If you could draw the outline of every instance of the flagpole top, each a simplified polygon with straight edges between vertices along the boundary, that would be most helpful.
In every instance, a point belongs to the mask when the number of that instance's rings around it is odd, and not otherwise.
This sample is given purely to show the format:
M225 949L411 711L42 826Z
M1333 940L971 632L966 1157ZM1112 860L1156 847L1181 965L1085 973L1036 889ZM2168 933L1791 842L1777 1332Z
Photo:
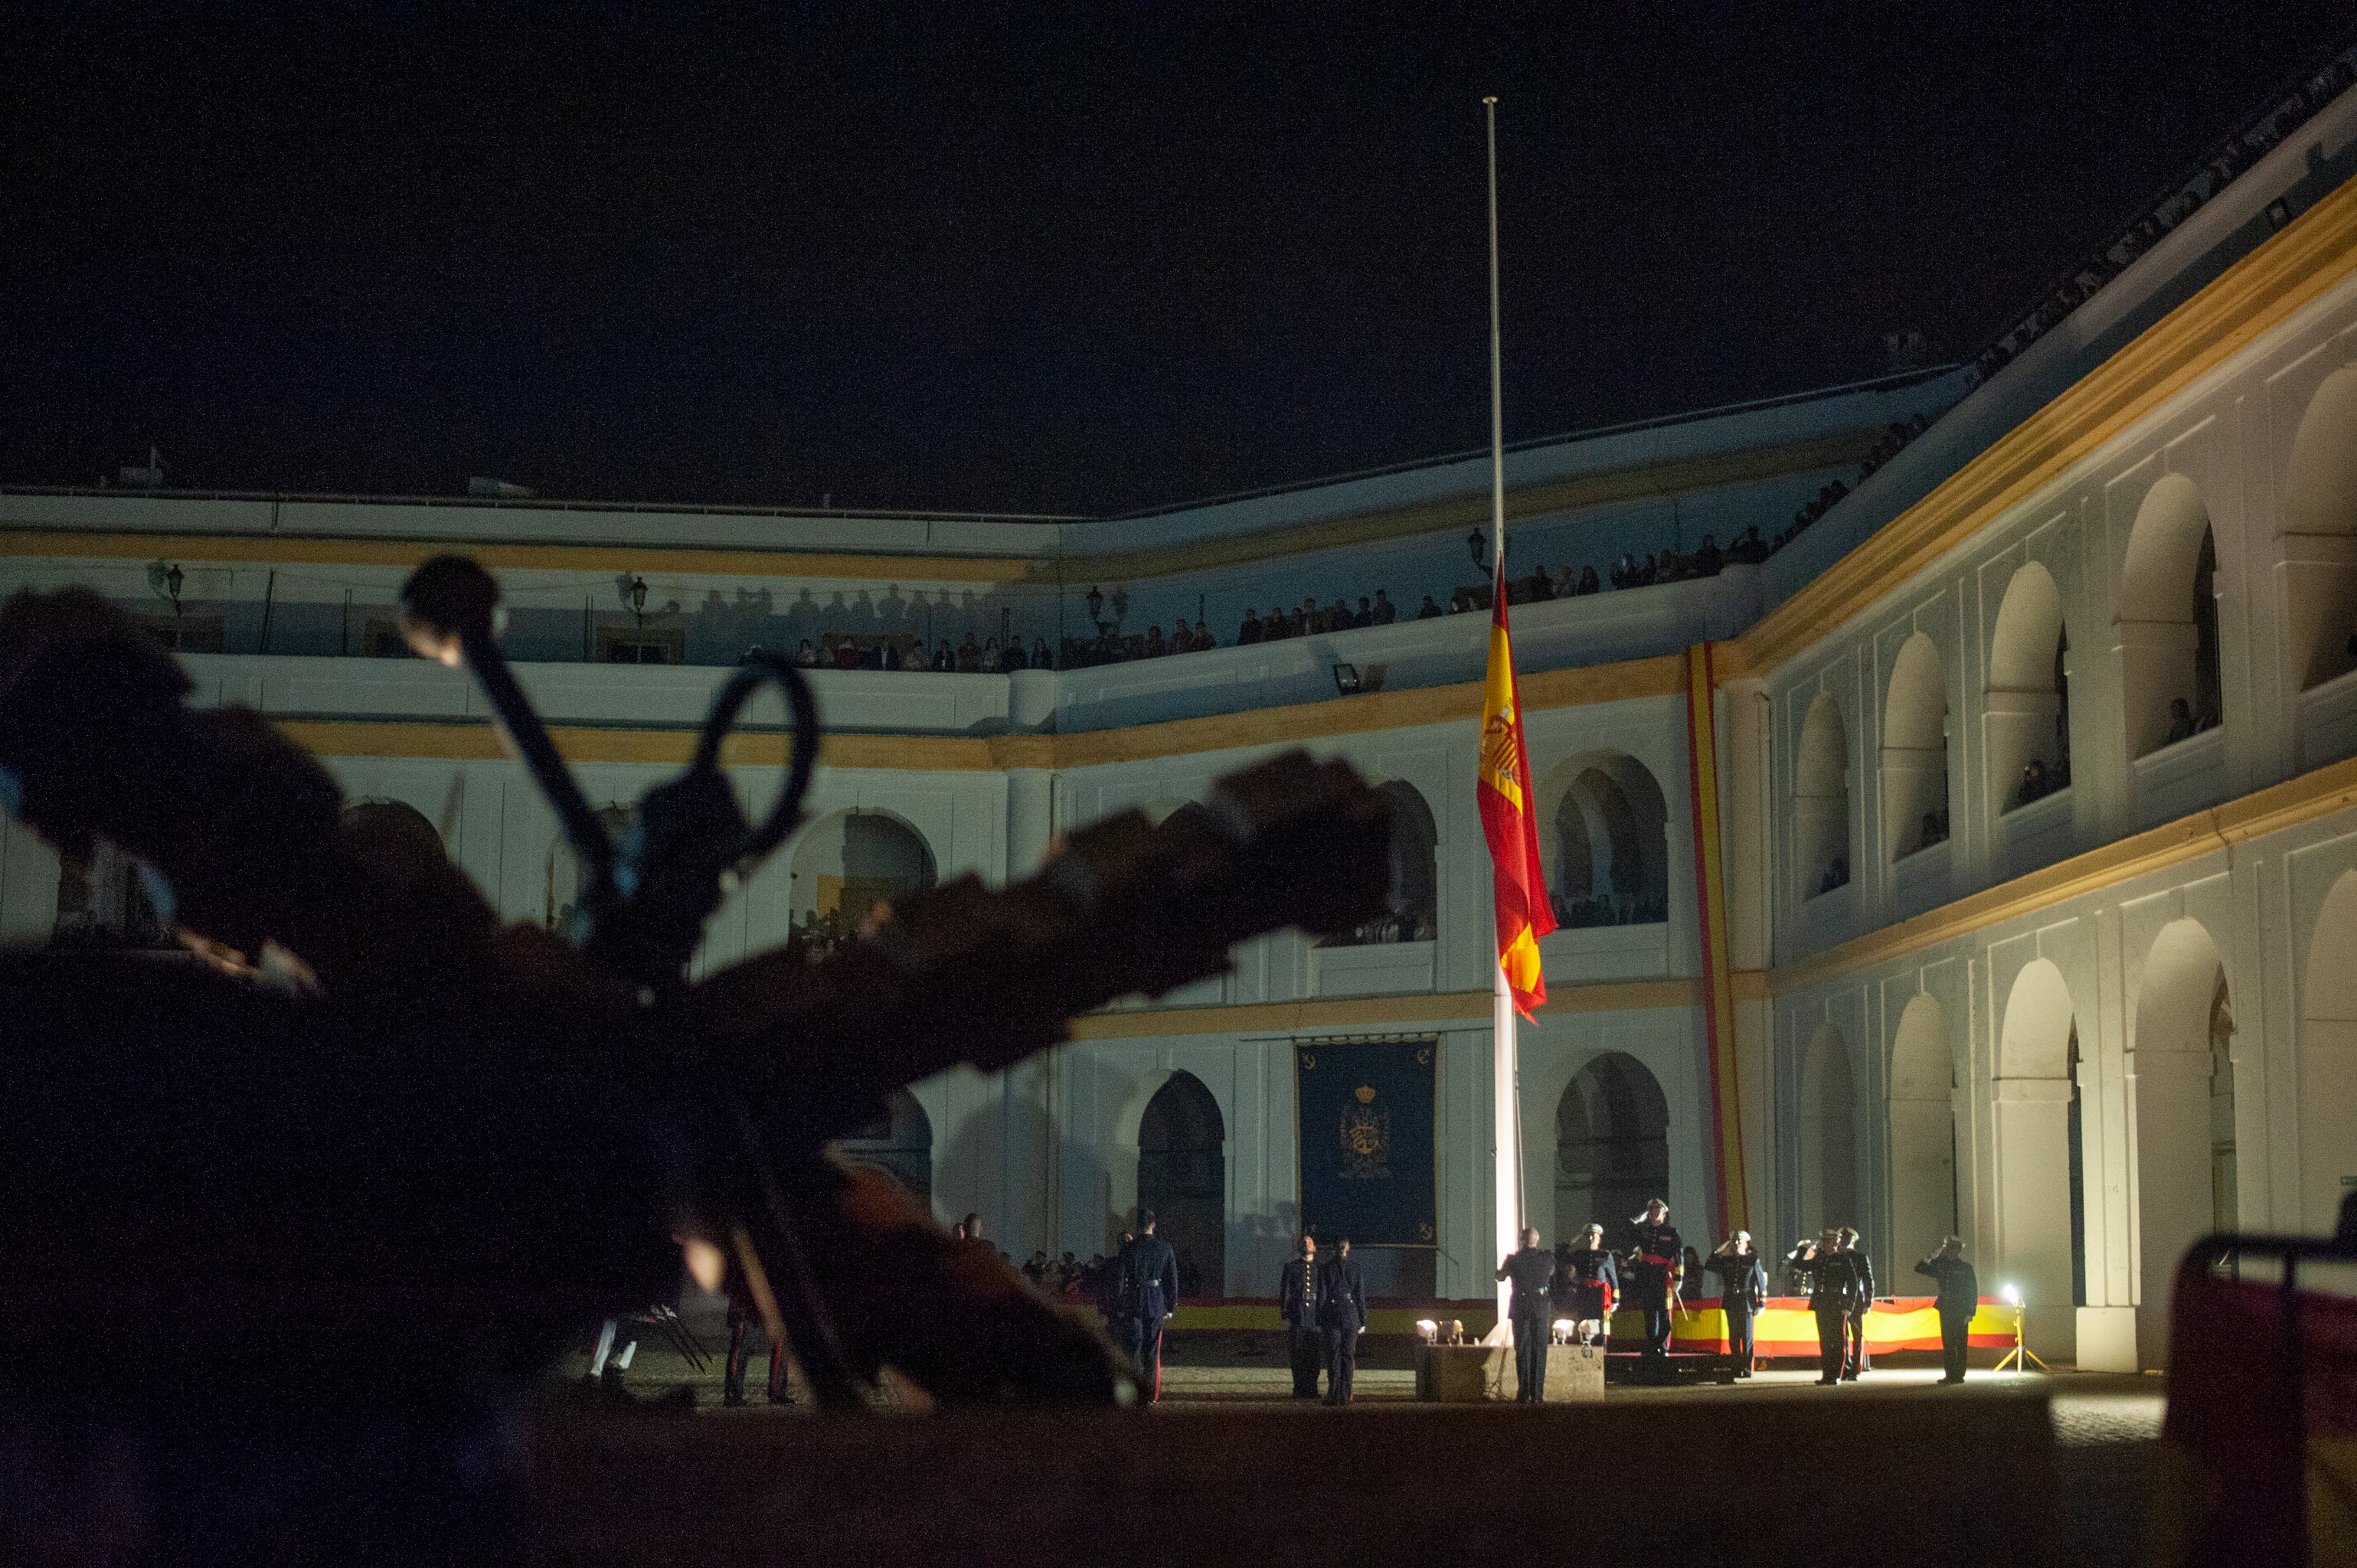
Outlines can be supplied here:
M1485 105L1495 106L1500 100L1494 95L1483 97L1482 102Z

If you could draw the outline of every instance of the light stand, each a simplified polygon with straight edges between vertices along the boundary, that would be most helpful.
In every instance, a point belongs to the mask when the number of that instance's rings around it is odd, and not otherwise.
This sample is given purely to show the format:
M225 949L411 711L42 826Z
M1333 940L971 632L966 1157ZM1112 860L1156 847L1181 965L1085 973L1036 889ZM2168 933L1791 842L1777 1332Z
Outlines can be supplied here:
M2013 1308L2016 1316L2016 1345L1997 1364L1994 1370L2003 1371L2010 1368L2025 1375L2033 1363L2040 1371L2050 1374L2050 1370L2043 1361L2027 1349L2025 1335L2026 1305L2017 1286L2009 1284L2003 1289L2003 1296Z

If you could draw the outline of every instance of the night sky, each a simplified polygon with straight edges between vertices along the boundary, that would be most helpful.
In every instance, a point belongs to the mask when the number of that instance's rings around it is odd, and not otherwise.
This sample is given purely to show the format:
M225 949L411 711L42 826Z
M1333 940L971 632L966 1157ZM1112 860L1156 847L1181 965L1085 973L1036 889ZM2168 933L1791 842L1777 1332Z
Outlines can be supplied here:
M85 484L160 446L175 487L450 494L486 473L572 498L1104 514L1480 446L1488 438L1480 95L1500 93L1508 437L1537 435L1878 374L1883 330L1910 324L1966 356L2350 26L2346 5L1877 7L1097 5L86 6L48 1L0 13L0 483Z

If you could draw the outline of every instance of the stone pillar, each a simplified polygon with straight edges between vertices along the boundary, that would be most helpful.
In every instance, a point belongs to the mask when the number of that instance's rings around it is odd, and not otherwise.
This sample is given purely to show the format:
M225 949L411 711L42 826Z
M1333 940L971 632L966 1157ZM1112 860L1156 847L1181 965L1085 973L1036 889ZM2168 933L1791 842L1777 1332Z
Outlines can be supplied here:
M2077 1354L2077 1316L2072 1297L2072 1264L2069 1199L2068 1122L2072 1087L2066 1079L2011 1079L1992 1081L1998 1252L1978 1271L1984 1294L1996 1295L2007 1282L2018 1286L2028 1305L2027 1333L2031 1348L2049 1360L2073 1360Z
M2135 1130L2136 1162L2136 1356L2142 1368L2166 1368L2169 1306L2175 1270L2190 1244L2213 1228L2210 1150L2211 1058L2207 1053L2154 1048L2127 1053L2127 1088Z
M1053 833L1051 774L1042 768L1016 768L1007 773L1006 881L1010 884L1030 875L1044 860Z

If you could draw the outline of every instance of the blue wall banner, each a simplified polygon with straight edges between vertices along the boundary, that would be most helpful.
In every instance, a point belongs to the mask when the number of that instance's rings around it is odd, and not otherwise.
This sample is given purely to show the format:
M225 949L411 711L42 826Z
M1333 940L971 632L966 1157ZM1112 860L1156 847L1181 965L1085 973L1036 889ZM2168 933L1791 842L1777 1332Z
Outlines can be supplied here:
M1296 1044L1300 1204L1303 1228L1324 1246L1345 1236L1357 1247L1436 1248L1437 1185L1436 1122L1437 1041L1345 1041Z

